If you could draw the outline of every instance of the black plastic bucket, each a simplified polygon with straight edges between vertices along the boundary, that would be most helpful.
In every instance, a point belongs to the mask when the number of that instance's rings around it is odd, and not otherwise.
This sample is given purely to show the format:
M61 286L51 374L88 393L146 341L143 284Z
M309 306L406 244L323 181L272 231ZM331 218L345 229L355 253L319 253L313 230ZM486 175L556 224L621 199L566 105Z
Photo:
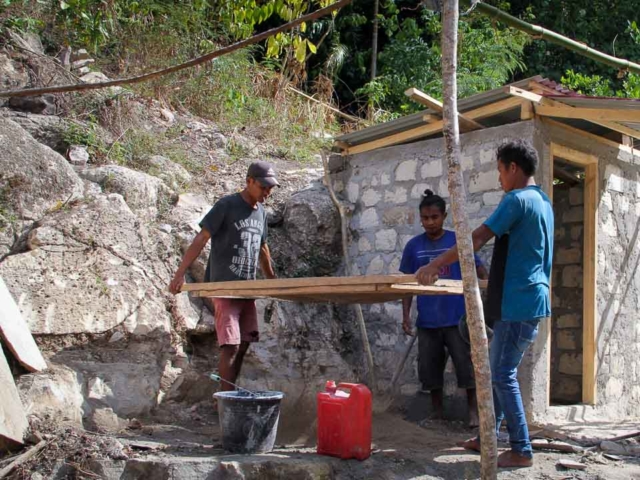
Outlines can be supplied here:
M222 435L223 449L233 453L266 453L272 451L276 437L280 410L280 403L283 397L283 393L274 391L258 392L253 396L246 392L238 391L227 391L214 394L218 402L219 419Z

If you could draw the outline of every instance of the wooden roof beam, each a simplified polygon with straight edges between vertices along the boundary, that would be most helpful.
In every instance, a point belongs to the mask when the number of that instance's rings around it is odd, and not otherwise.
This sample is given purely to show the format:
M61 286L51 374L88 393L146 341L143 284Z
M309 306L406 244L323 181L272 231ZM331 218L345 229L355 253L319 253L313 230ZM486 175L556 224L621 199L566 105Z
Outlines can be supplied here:
M428 124L419 126L412 129L400 132L372 141L350 147L342 152L343 156L356 154L402 143L431 135L440 132L443 128L443 121L441 120ZM521 98L509 98L493 103L465 112L465 116L473 120L475 120L491 116L520 107L522 102ZM425 121L429 121L431 115L425 115Z
M429 108L441 114L443 111L443 104L439 101L416 88L414 87L408 89L403 93L416 102ZM466 117L464 114L458 113L458 116L460 124L460 128L465 131L470 131L478 129L484 129L483 125L470 118Z
M608 121L592 118L588 118L596 115L589 110L598 110L571 106L556 100L548 98L536 93L513 86L507 86L504 90L511 95L534 103L534 109L536 114L542 116L557 116L561 113L568 114L569 110L575 111L575 116L562 118L574 118L587 120L593 123L632 137L640 139L640 131L631 128L613 121L607 120ZM555 115L550 114L551 110L542 107L556 107L553 111ZM587 111L585 116L579 115L582 110ZM621 110L620 112L635 112L633 111Z

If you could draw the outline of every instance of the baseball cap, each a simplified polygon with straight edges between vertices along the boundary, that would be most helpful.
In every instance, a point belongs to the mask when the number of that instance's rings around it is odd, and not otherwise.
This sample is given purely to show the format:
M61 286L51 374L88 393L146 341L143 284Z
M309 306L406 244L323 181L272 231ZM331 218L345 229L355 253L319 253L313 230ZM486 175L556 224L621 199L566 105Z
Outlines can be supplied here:
M255 179L259 182L264 186L269 187L278 186L280 185L276 177L275 171L270 163L262 161L258 161L251 164L248 169L247 176Z

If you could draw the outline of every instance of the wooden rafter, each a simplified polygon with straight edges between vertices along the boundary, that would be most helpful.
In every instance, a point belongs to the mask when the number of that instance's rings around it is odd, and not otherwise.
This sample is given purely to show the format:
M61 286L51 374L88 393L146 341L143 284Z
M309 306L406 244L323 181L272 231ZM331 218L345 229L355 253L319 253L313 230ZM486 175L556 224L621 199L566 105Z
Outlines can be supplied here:
M408 89L403 93L416 102L428 107L442 115L443 109L443 105L441 102L416 88L414 87ZM468 117L462 114L458 113L459 123L460 121L460 127L466 131L470 131L484 128L483 125Z
M420 138L426 137L442 131L444 121L440 120L435 122L391 135L359 145L351 146L342 152L342 155L352 155L402 143ZM473 120L489 117L494 115L520 107L522 101L518 98L509 98L468 111L463 114Z
M511 95L534 103L534 109L536 114L542 116L557 116L548 114L549 110L545 109L540 110L540 107L554 107L558 110L553 111L557 113L562 112L566 115L569 110L573 110L576 112L574 118L578 118L590 121L595 124L600 125L612 130L640 139L640 131L631 128L613 121L606 121L580 116L581 110L594 110L592 109L584 109L580 107L574 107L553 99L547 98L540 94L520 88L512 86L507 86L504 90ZM621 112L626 112L626 109Z

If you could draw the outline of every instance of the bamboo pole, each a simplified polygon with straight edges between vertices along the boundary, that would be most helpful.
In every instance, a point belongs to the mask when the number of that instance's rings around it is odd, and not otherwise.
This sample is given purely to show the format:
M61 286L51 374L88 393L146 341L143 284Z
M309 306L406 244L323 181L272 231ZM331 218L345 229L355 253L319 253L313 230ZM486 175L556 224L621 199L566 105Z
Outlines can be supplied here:
M460 145L457 102L457 85L456 81L458 26L458 0L449 0L444 2L442 39L443 109L445 152L448 162L448 178L459 259L462 272L463 288L471 346L471 354L474 368L480 424L481 464L481 479L486 480L497 478L497 446L491 377L486 330L473 252L473 245L470 224L465 210L466 198L460 161Z
M50 93L59 93L99 89L121 85L139 83L147 81L172 73L201 64L232 52L260 42L279 33L292 29L303 23L319 18L328 14L351 3L353 0L340 0L335 3L280 26L269 30L223 48L214 51L181 64L175 65L171 67L135 77L91 84L87 83L60 86L4 91L0 91L0 98L7 97L16 97L35 96Z
M345 269L348 276L352 276L352 270L348 250L348 231L345 210L343 206L336 197L331 181L328 160L325 152L322 150L321 155L323 163L325 182L331 198L339 213L341 225L341 235L343 255L345 264ZM353 304L356 315L365 356L368 372L369 387L372 391L377 390L376 386L374 364L361 305L357 303Z
M594 49L583 43L576 41L550 30L544 28L540 26L531 24L498 9L481 1L477 1L474 8L479 12L536 38L542 39L573 51L597 62L634 73L640 74L640 64L635 63L628 60L612 56ZM464 0L466 4L473 3L468 0Z

